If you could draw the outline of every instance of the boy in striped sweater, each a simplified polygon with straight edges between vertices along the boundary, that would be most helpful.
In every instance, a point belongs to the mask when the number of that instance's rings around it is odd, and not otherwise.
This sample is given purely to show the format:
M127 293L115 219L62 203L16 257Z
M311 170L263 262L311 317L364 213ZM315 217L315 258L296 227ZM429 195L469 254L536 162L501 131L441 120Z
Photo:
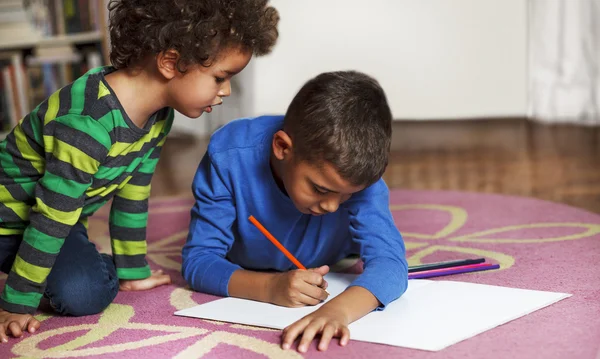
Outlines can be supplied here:
M151 271L146 260L146 229L151 179L173 120L173 108L189 117L198 117L230 95L230 79L245 67L253 54L261 55L269 52L277 37L278 14L265 0L239 1L178 1L113 0L110 4L111 67L96 68L52 95L21 120L0 145L0 269L9 275L0 293L0 341L7 342L9 334L19 338L26 331L33 333L41 324L32 317L43 295L47 297L53 309L59 314L78 316L100 313L111 303L119 290L143 290L170 283L169 275ZM88 239L86 219L112 198L109 224L113 256L101 254Z

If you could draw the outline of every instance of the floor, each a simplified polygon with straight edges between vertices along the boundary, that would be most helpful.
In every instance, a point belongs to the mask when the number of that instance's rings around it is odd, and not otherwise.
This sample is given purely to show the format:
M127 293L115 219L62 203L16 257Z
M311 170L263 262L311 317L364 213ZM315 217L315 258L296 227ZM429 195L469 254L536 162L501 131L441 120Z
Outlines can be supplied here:
M600 127L562 125L547 125L523 119L481 119L477 120L443 121L399 121L394 123L391 160L384 177L389 187L408 189L436 189L496 193L533 197L567 204L600 213ZM187 195L190 191L190 186L197 166L205 151L207 141L183 135L173 134L165 145L153 182L153 196Z

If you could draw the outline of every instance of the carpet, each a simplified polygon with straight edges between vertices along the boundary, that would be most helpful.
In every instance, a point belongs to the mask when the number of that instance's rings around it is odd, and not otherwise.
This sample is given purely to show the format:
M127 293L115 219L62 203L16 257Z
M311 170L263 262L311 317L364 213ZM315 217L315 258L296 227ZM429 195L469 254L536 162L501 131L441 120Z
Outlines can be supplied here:
M391 208L396 222L404 236L410 265L437 261L481 256L501 265L501 270L457 275L447 279L531 289L573 293L573 297L457 344L439 352L427 352L352 341L345 349L333 344L327 352L317 352L315 343L304 358L362 358L368 356L414 358L596 358L600 344L600 215L563 205L534 199L475 193L393 190L391 194ZM179 273L181 247L185 240L192 201L188 198L159 198L151 201L148 236L148 259L153 269L162 268L172 276L174 284L146 292L120 292L113 304L101 314L82 318L59 317L46 313L38 314L43 325L38 332L0 345L0 358L302 358L297 352L280 350L278 331L173 316L174 311L217 299L213 296L193 292L188 289ZM90 236L101 250L110 252L107 228L108 209L103 207L90 221ZM347 270L353 272L361 270L358 262L345 264Z

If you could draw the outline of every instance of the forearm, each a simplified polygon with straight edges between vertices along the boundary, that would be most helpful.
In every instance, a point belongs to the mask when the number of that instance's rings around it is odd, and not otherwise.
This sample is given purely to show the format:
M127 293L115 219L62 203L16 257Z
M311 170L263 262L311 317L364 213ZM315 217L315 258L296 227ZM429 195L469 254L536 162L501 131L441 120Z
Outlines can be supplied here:
M238 269L231 276L228 286L228 291L230 296L264 302L270 303L272 300L270 285L276 273L264 273Z
M359 319L379 307L381 304L373 294L365 288L357 286L351 286L342 293L325 304L321 308L324 310L330 310L341 311L347 320L348 325L349 324Z
M114 261L117 268L117 274L120 279L132 280L143 279L150 276L150 270L145 257L147 253L146 230L148 215L149 184L144 186L137 184L144 184L150 180L150 176L143 177L138 174L116 194L113 200L109 220L109 227L111 239L111 244ZM139 183L141 178L143 178L143 183Z

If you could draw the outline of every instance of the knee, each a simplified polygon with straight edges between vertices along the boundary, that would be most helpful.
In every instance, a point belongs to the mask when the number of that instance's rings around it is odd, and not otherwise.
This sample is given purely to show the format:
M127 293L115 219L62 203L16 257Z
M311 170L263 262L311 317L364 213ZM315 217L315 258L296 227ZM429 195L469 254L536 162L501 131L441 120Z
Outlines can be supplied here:
M119 283L117 278L101 278L82 275L72 275L69 279L58 282L47 288L46 293L50 299L50 303L54 310L62 315L77 316L93 315L102 312L113 301L117 294L119 289Z

